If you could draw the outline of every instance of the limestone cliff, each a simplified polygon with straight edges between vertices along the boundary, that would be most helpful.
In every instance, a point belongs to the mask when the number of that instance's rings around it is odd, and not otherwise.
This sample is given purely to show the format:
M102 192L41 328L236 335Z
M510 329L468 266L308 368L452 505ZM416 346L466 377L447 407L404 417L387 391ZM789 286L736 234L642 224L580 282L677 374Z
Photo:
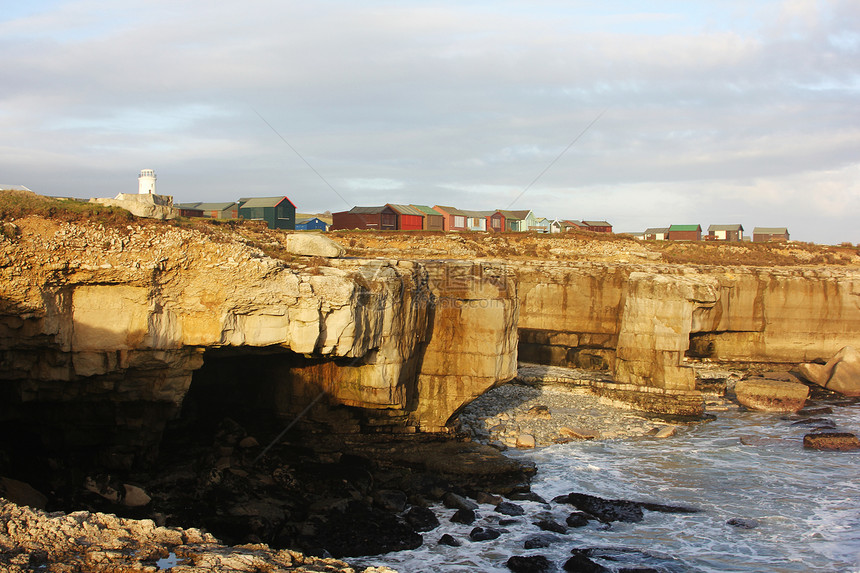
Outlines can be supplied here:
M814 268L696 267L664 265L615 265L536 263L511 264L520 286L520 358L559 365L596 366L614 371L616 382L678 393L695 391L694 372L683 363L686 356L729 362L797 363L830 356L841 347L860 343L860 273L855 269ZM697 411L691 402L688 414Z
M860 346L860 270L829 267L711 267L639 262L378 259L302 257L271 258L241 235L211 225L192 229L162 223L113 227L29 217L10 223L14 230L0 234L0 374L4 394L0 422L20 422L46 442L96 445L113 456L112 463L125 465L156 447L165 423L179 412L192 384L209 384L202 393L223 394L228 407L234 397L223 389L229 385L242 400L252 400L288 419L319 397L323 398L308 417L333 431L440 431L465 404L489 388L515 377L518 354L526 361L610 370L616 381L594 390L650 410L698 414L703 406L687 356L729 361L794 363L828 357L846 345ZM290 242L288 233L272 233L261 237L275 250Z
M427 266L410 261L299 258L287 265L230 236L159 225L108 228L32 218L16 221L18 233L0 243L0 377L8 397L0 414L4 420L38 417L29 427L45 435L58 432L68 444L95 443L114 447L115 463L129 464L129 453L155 446L165 422L177 414L196 370L202 367L207 350L232 348L287 357L278 371L273 407L287 416L304 406L310 397L324 392L324 403L380 411L405 428L441 429L456 409L488 387L513 377L516 369L516 299L491 279L461 285L431 277ZM439 390L448 384L460 390L448 393ZM480 264L469 275L484 273Z

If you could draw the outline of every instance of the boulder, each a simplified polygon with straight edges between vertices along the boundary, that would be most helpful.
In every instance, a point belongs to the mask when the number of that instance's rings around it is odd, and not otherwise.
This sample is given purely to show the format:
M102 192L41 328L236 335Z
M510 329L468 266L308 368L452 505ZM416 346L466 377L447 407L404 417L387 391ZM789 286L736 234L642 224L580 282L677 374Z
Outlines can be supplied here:
M770 412L797 412L803 407L809 394L809 388L801 383L763 379L748 379L737 382L735 390L738 402L747 407L752 409Z
M501 531L492 528L476 527L470 532L470 538L474 541L487 541L491 540L496 539L501 535Z
M475 521L476 517L475 511L470 509L458 509L451 518L450 521L456 523L460 523L468 525L473 523Z
M20 481L5 477L0 477L0 496L20 506L27 506L37 509L45 509L48 500L46 496L28 484Z
M550 571L552 567L551 563L545 556L539 555L532 555L528 556L513 556L509 558L506 564L509 569L515 573L540 573Z
M510 516L519 516L524 515L525 511L521 506L507 501L504 501L495 506L495 511L502 514Z
M458 540L449 534L445 534L439 539L438 544L453 547L458 547L462 544Z
M559 428L559 433L562 437L579 440L592 440L599 437L599 433L595 431L578 428L573 428L565 426Z
M589 521L589 515L583 512L578 511L572 513L568 516L566 520L566 524L570 527L576 528L583 527L587 525Z
M853 346L846 346L841 349L824 365L813 363L801 364L797 369L797 373L807 380L823 387L829 390L849 396L860 396L860 353Z
M803 444L805 448L830 451L850 451L860 449L860 441L855 434L849 433L823 432L821 433L811 433L804 436Z
M546 534L537 534L539 535L534 535L526 539L524 543L524 549L534 549L545 548L558 541L558 537Z
M141 507L150 503L151 497L141 488L137 486L129 484L123 484L125 494L123 497L123 504L129 507Z
M313 233L292 233L286 237L284 247L289 253L300 256L317 256L327 258L336 258L342 256L345 252L344 247L331 239L322 235Z
M433 530L440 525L437 517L431 509L414 505L405 515L406 520L413 528L417 532L424 532Z
M549 519L544 519L532 523L543 531L545 531L563 534L567 534L567 528L563 525L553 520Z
M535 437L531 434L524 434L517 435L516 443L516 447L526 449L535 448L536 444Z
M586 555L577 552L563 564L563 570L568 572L583 573L601 573L610 571L608 569L590 559Z
M445 507L451 509L478 510L478 505L474 502L458 494L452 492L448 492L444 496L442 500Z
M757 520L753 519L743 518L730 518L726 523L731 526L741 529L753 529L757 528L759 524Z

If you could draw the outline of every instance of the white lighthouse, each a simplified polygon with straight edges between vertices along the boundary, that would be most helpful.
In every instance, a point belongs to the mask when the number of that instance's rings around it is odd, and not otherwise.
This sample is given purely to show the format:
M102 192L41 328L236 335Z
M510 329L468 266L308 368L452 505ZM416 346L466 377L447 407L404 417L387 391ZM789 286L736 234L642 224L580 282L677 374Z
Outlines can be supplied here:
M148 194L156 194L156 176L154 170L150 169L144 169L140 171L139 178L139 194L143 195Z

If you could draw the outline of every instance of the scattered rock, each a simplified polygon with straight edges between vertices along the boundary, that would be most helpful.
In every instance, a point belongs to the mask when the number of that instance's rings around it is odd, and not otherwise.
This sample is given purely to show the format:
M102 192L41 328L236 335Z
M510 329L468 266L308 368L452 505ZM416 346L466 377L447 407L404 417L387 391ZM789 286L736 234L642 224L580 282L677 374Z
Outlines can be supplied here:
M563 565L564 571L575 573L601 573L608 572L608 569L593 561L585 555L576 552L572 557L567 560Z
M474 510L478 509L478 504L462 496L452 492L448 492L444 496L442 500L444 506L450 509L459 509Z
M618 521L631 523L642 521L644 517L643 510L665 513L699 513L699 509L682 506L676 506L646 502L637 502L625 500L609 500L587 494L577 493L570 494L553 498L555 502L569 504L603 522L611 522Z
M418 532L423 532L430 531L439 526L439 522L434 512L429 508L417 506L413 506L405 515L406 521Z
M503 501L495 507L495 511L502 514L510 516L519 516L524 515L525 511L522 507L516 504L507 501Z
M459 541L449 534L445 534L439 539L438 544L443 545L454 547L459 547L462 545Z
M566 520L566 524L570 527L577 528L587 526L590 520L590 516L583 512L573 512L568 516Z
M578 440L592 440L599 437L599 432L564 426L559 429L559 434L563 437Z
M484 492L479 492L476 496L475 500L480 504L486 504L497 505L503 501L502 497L498 495L495 495Z
M531 556L513 556L509 558L506 564L509 569L515 573L539 573L546 572L551 570L551 563L545 556L539 555Z
M532 536L525 540L524 545L524 549L536 549L549 547L553 543L557 541L557 538L553 536L544 534L540 534Z
M511 493L507 496L510 500L517 501L531 501L544 504L547 504L546 500L539 495L531 491L524 492L515 492Z
M811 433L804 436L803 444L805 448L829 451L851 451L860 449L860 441L855 434L849 433L823 432L821 433Z
M476 518L475 511L470 509L458 509L450 519L451 522L460 523L468 525L473 523Z
M407 502L407 496L405 492L398 490L378 490L373 493L373 502L379 507L384 510L397 513L401 512L405 509Z
M553 418L549 409L546 405L535 405L528 410L525 415L525 418L529 419L538 420L549 420Z
M756 519L740 518L730 518L726 523L731 526L741 529L753 529L759 527L759 523Z
M747 379L738 381L735 387L735 393L739 402L743 405L752 409L771 412L797 412L803 407L809 394L809 388L802 383L762 379Z
M516 441L516 447L526 449L531 448L535 448L536 444L534 435L529 434L518 434Z
M563 525L553 520L548 519L544 519L533 523L537 527L542 530L556 533L565 534L567 533L567 528Z
M486 541L496 539L502 535L500 531L492 528L476 527L470 533L470 538L474 541Z
M654 435L654 437L662 439L668 438L674 436L676 433L676 426L665 426L657 431Z

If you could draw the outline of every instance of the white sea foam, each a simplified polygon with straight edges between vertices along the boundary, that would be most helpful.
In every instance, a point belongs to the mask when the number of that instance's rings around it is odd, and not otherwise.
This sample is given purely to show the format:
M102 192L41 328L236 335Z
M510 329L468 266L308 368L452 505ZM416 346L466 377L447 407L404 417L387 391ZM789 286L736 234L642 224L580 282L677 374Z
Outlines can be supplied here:
M854 572L860 569L860 454L848 452L819 452L802 449L802 437L810 428L794 425L777 415L745 412L726 412L713 422L686 427L671 439L644 438L560 444L528 452L511 452L512 456L534 461L540 469L532 484L533 491L548 500L575 491L604 497L699 507L702 514L667 514L646 511L642 523L602 525L594 524L562 534L548 534L558 541L544 549L524 550L525 539L542 533L532 522L546 516L563 524L571 506L520 501L527 513L517 524L502 527L508 531L495 541L471 542L468 535L474 526L500 527L492 506L480 506L477 523L468 526L449 522L453 510L435 507L442 526L425 534L422 548L360 560L366 564L386 564L402 572L508 572L505 562L512 555L543 555L560 566L570 555L571 548L610 547L627 551L600 563L613 569L623 565L646 565L669 572ZM860 433L860 405L837 407L831 416L841 431ZM726 524L732 517L758 522L755 529L742 529ZM458 549L436 543L445 532L463 542Z

